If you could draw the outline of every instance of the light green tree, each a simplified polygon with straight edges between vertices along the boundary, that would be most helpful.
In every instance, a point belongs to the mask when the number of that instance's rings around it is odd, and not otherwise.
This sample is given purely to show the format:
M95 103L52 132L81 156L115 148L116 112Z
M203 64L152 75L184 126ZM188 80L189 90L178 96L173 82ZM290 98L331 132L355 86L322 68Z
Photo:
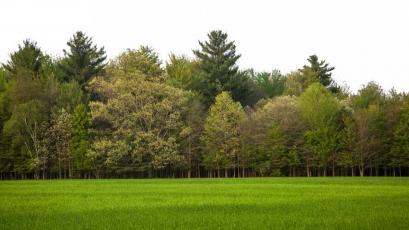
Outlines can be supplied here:
M204 163L207 168L211 170L217 170L217 175L220 176L220 170L223 169L227 178L229 169L233 169L233 175L236 176L236 170L238 167L238 158L240 154L241 146L240 136L241 134L241 125L246 116L239 102L234 102L228 92L223 92L216 96L215 103L210 108L204 127L202 139L204 146Z
M147 172L149 176L153 176L154 170L158 173L164 173L168 169L175 169L183 165L183 156L178 152L179 146L178 139L183 127L183 115L186 113L189 95L187 92L156 81L147 81L146 76L140 73L128 74L119 71L108 74L113 77L98 78L92 81L90 85L93 93L99 96L102 100L90 102L90 106L93 126L94 140L91 146L90 156L94 159L95 167L99 169L108 168L114 170L120 168L131 173L137 171Z
M138 50L129 49L122 53L117 57L113 61L107 68L114 68L118 71L121 71L125 74L140 73L144 74L147 80L162 80L164 79L163 75L163 71L161 67L161 62L158 55L151 47L147 46L141 46Z
M338 101L323 85L315 83L310 86L299 98L299 107L301 115L307 126L305 134L306 139L314 154L314 157L319 167L323 169L323 174L326 175L326 169L330 160L332 163L332 175L336 174L334 170L338 149L340 125L339 126L341 106Z

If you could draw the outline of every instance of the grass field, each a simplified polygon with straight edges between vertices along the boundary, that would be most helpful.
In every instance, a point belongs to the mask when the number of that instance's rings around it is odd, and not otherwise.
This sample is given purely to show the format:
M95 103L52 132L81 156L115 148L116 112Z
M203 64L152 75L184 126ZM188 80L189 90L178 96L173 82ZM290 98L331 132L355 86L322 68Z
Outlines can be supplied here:
M85 180L21 181L0 181L0 229L210 229L409 229L409 178L249 178L245 179L163 179L141 180Z

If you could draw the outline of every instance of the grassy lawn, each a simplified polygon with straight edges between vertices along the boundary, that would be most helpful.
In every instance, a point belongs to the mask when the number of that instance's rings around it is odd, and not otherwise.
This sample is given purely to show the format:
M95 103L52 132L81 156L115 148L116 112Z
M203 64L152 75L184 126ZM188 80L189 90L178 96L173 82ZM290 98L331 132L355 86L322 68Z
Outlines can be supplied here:
M409 178L246 178L244 179L163 179L141 180L95 180L31 181L0 181L0 229L158 229L314 229L409 229Z

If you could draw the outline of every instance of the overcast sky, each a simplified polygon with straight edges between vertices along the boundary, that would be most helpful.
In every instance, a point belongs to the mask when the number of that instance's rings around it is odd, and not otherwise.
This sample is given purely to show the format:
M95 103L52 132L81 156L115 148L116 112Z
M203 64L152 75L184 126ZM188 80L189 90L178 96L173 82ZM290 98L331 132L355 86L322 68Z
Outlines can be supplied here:
M191 50L198 48L198 40L204 40L209 30L220 29L228 33L230 39L235 40L238 52L243 55L238 64L242 69L253 67L256 71L278 69L285 73L296 69L304 65L309 55L316 54L336 67L334 77L338 82L348 84L353 91L369 81L376 81L387 90L393 87L399 90L409 91L409 1L386 0L382 1L370 0L341 0L337 1L323 0L272 0L268 1L254 0L245 1L221 0L153 0L135 1L113 0L109 1L57 0L2 0L0 4L0 62L6 62L11 52L17 49L17 44L28 38L36 41L43 51L54 56L61 56L67 41L75 31L81 30L92 36L96 44L105 46L108 56L112 58L127 48L137 48L141 45L149 45L155 49L165 62L170 53L193 55Z

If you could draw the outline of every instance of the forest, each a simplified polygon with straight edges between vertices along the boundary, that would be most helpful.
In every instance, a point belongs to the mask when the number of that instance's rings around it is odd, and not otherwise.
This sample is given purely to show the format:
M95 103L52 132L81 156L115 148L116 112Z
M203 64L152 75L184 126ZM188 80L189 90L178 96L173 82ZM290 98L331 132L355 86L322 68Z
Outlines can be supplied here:
M236 43L224 31L216 30L208 33L206 41L199 41L191 56L171 53L166 63L160 60L158 53L148 45L127 49L113 59L108 59L103 46L95 44L91 36L79 31L69 38L60 57L53 57L44 52L36 42L28 39L22 42L0 69L0 179L122 178L258 177L273 176L409 176L409 94L392 90L386 92L375 82L369 82L356 92L351 92L347 85L338 84L331 76L335 66L313 54L306 58L305 65L285 74L277 70L266 72L240 68L237 63L241 56L236 50Z

